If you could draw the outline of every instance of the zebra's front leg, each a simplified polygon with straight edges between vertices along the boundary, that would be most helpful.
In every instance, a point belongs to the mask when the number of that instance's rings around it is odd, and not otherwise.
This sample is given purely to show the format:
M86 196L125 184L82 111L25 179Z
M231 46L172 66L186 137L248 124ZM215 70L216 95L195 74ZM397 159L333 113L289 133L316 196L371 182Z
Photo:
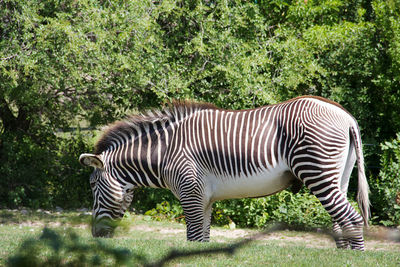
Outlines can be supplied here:
M205 209L203 223L203 240L204 242L208 242L210 238L210 229L212 210L212 203L209 203L209 204Z
M201 200L198 202L193 200L181 200L182 207L185 215L185 219L187 227L187 241L193 241L208 242L210 235L210 227L212 208L212 204L204 205Z

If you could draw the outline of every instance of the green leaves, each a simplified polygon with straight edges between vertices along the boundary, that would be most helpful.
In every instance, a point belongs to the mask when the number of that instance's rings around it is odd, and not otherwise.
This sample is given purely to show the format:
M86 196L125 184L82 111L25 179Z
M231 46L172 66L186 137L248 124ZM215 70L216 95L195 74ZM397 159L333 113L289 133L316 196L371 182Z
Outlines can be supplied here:
M273 103L303 94L314 94L330 97L344 104L359 118L364 129L363 114L372 108L378 108L371 103L364 109L360 104L359 95L365 95L369 99L379 97L369 90L388 90L391 75L380 68L379 42L375 42L382 32L382 41L391 43L388 55L395 60L397 56L397 21L394 16L396 2L385 4L376 1L373 6L377 15L377 24L365 21L364 16L371 16L361 2L349 3L340 0L295 2L289 1L260 2L224 1L216 3L205 3L194 1L130 2L98 4L88 1L72 2L60 2L48 0L37 6L29 1L21 4L8 2L2 12L4 32L0 47L2 79L0 96L17 109L27 105L35 116L34 123L51 128L68 126L78 114L94 126L107 123L123 116L127 111L157 106L174 98L192 98L213 103L226 108L248 108ZM386 19L385 14L394 14ZM11 10L17 10L12 17Z
M379 177L371 186L375 193L372 197L375 203L373 207L380 215L378 219L378 222L386 226L396 226L400 225L400 171L399 173L400 165L400 132L395 139L382 143L381 146L383 153L380 160L381 169L379 173Z
M293 194L285 190L277 194L262 198L242 199L227 200L216 202L214 205L213 218L215 223L219 225L228 225L233 221L238 227L253 227L262 228L269 224L279 222L286 223L293 226L304 226L313 227L326 226L330 225L331 221L330 217L326 211L325 211L316 197L308 193Z
M0 176L4 177L0 191L1 199L9 205L40 205L49 205L70 194L76 199L79 192L68 191L68 186L83 188L87 173L79 171L72 158L89 145L76 134L55 135L56 130L79 126L95 128L121 118L128 113L159 106L173 99L191 99L213 103L222 108L240 109L272 104L293 97L306 94L320 95L339 102L357 118L363 134L363 140L376 144L392 139L400 129L400 4L399 0L349 1L338 0L212 1L72 1L68 0L22 1L0 1L0 160L5 163L0 166ZM380 151L377 147L367 146L367 165L377 166ZM269 211L259 215L259 223L277 215ZM254 202L244 206L253 208L262 204ZM43 187L50 196L49 200L44 200ZM395 172L397 165L391 165L393 169L384 173ZM31 160L26 166L23 158Z

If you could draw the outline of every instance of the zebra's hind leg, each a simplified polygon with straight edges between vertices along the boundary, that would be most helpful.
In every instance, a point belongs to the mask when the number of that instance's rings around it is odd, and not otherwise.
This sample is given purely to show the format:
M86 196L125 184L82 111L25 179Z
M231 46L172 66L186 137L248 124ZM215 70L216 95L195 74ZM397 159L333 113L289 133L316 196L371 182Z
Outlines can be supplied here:
M333 221L333 229L334 237L336 244L337 248L344 249L348 249L349 247L349 240L343 237L343 233L341 228L338 223Z
M340 222L339 223L339 224L342 229L343 234L343 238L348 240L351 249L364 251L365 248L364 245L363 231L364 223L362 217L350 206L353 211L356 215L350 219L344 220Z
M313 190L313 186L309 188L319 200L330 215L335 223L333 225L335 230L342 234L341 238L339 238L339 243L337 239L336 241L338 248L347 248L347 241L349 244L351 249L358 250L364 250L364 246L363 229L364 224L362 218L351 205L347 199L342 192L338 188L334 188L323 190ZM338 228L339 225L340 231Z

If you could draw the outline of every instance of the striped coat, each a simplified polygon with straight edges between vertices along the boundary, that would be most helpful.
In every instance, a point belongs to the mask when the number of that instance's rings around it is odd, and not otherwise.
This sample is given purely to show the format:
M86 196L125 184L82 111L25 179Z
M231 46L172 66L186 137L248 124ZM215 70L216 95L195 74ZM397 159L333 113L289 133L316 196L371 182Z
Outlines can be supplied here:
M91 178L94 197L94 216L98 221L102 218L114 219L121 217L130 203L133 188L144 186L169 188L181 202L187 222L187 236L189 240L208 241L212 204L216 200L235 198L266 196L280 191L292 185L305 185L320 201L334 221L334 231L339 234L336 240L338 247L349 247L364 250L362 232L363 224L367 222L369 213L368 186L365 176L360 132L356 121L346 110L337 103L318 97L299 97L280 104L239 111L219 109L212 105L186 102L176 103L163 110L150 112L140 116L135 116L110 126L97 143L95 154L83 154L80 159L82 163L96 168ZM355 162L357 162L359 175L359 203L362 214L362 218L349 203L346 197L349 178ZM109 234L110 228L98 226L97 229L108 229L104 232ZM100 231L94 230L95 235Z

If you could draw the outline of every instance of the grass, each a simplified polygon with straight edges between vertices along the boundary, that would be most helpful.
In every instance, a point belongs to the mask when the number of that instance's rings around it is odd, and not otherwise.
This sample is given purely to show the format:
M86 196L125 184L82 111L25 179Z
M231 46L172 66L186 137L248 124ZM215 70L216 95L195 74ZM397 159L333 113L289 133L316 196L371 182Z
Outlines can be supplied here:
M90 234L90 230L85 224L90 221L90 215L74 212L56 213L30 212L23 214L18 211L8 211L0 210L0 266L6 265L6 259L17 252L24 240L28 239L37 240L42 235L44 226L54 229L64 242L70 237L71 230L79 236L79 244L96 244L100 242L103 246L109 248L126 249L133 255L141 255L152 263L164 257L174 248L185 251L219 248L227 246L232 243L240 240L240 238L230 236L231 230L213 227L212 230L211 243L203 243L185 242L185 226L179 223L164 221L153 221L145 216L127 216L121 227L117 228L114 239L93 239ZM293 266L400 266L400 255L399 246L386 246L384 250L368 250L364 253L348 250L344 251L333 248L333 240L328 246L314 247L309 247L310 243L324 237L312 234L306 234L302 232L283 232L274 234L275 239L263 239L252 242L240 248L233 254L214 254L175 259L167 264L167 266ZM111 265L113 261L109 259L103 262L103 265ZM96 257L97 253L86 253L87 257ZM245 233L255 234L255 230L246 230ZM49 252L45 252L41 257L49 257ZM135 261L131 260L127 265L136 265ZM63 256L70 257L66 251Z

